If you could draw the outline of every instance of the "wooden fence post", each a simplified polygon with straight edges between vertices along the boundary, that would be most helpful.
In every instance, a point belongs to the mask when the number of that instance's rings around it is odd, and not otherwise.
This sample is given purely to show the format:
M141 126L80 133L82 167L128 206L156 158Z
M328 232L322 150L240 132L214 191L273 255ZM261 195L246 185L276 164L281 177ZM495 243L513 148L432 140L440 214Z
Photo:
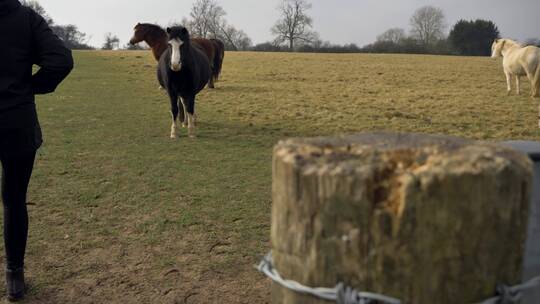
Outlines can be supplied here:
M359 290L380 293L401 299L403 303L420 304L473 303L492 297L498 283L515 284L520 282L532 175L531 162L526 156L505 147L451 137L410 134L375 133L333 138L293 139L280 142L274 149L273 170L273 203L271 236L274 265L283 277L313 287L334 287L339 281ZM309 296L293 293L275 284L272 288L272 304L327 303Z

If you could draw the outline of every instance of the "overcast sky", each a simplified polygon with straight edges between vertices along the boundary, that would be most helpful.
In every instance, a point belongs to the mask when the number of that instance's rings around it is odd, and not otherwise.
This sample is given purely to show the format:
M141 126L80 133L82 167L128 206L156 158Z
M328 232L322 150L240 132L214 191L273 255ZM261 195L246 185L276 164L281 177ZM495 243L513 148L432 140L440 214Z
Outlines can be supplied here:
M373 42L377 35L392 27L402 27L409 31L409 18L417 8L426 5L441 7L445 13L449 28L459 19L472 19L481 18L495 21L503 37L510 37L521 41L533 37L540 38L540 0L433 0L429 1L419 0L311 0L313 7L309 12L314 20L314 29L319 32L322 39L337 43L355 43L361 46ZM194 0L94 0L90 1L72 0L38 0L57 24L75 24L90 37L89 44L101 47L105 33L110 32L119 36L123 46L131 37L133 26L138 22L148 22L166 25L174 21L180 21L183 16L188 16ZM217 0L227 13L228 22L245 31L256 44L273 39L270 30L280 14L275 10L281 0Z

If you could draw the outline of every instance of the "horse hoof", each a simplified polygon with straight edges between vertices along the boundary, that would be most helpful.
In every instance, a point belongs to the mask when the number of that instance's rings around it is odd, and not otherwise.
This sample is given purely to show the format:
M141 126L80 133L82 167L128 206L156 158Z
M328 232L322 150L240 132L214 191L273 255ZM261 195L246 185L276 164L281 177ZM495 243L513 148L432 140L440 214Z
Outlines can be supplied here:
M176 140L177 136L176 138L176 135L170 135L170 139L175 140Z
M188 125L184 123L182 123L182 126L183 128L187 128Z

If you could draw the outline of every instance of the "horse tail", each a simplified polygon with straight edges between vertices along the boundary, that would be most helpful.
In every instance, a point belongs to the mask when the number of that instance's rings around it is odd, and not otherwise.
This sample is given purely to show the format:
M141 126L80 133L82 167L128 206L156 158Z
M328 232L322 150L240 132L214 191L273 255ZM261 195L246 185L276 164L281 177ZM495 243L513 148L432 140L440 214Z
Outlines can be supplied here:
M224 57L224 52L225 48L223 42L217 39L211 39L212 44L214 45L215 51L215 55L213 61L213 67L212 76L216 81L218 80L222 70L222 68Z

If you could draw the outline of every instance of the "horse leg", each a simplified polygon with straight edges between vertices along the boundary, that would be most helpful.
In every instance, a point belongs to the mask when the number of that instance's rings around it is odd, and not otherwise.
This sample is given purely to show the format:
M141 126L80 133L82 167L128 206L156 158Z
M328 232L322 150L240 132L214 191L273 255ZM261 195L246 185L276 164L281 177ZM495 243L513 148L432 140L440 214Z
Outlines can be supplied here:
M179 112L178 105L177 100L178 102L178 96L175 94L169 92L170 95L171 107L172 121L170 137L172 139L176 139L177 137L177 131L176 133L177 126L176 122Z
M535 77L534 75L534 79L535 87L534 85L535 90L533 98L534 97L540 97L540 62L539 62L536 68Z
M525 62L521 61L520 61L520 63L525 71L528 79L531 84L531 97L535 98L534 97L535 93L535 85L536 87L534 76L529 70L527 65Z
M520 95L520 76L518 75L515 76L516 80L516 91L517 95Z
M178 101L179 115L179 120L184 128L188 125L186 125L185 112L185 107L181 96Z
M188 135L190 138L194 138L195 136L195 97L192 97L184 99L187 113L188 123Z
M529 79L531 87L531 92L530 96L533 98L535 97L536 93L536 85L534 77L534 75L526 69L528 79Z
M214 89L215 87L214 83L215 79L214 80L215 69L214 62L217 55L216 52L216 51L214 46L212 42L212 47L214 48L213 55L212 54L209 56L210 70L210 77L208 85L209 88Z
M208 83L208 87L212 89L216 88L215 87L214 82L214 73L213 66L211 69L210 78Z
M507 95L510 95L511 93L511 79L512 75L509 72L505 71L505 74L507 82Z

